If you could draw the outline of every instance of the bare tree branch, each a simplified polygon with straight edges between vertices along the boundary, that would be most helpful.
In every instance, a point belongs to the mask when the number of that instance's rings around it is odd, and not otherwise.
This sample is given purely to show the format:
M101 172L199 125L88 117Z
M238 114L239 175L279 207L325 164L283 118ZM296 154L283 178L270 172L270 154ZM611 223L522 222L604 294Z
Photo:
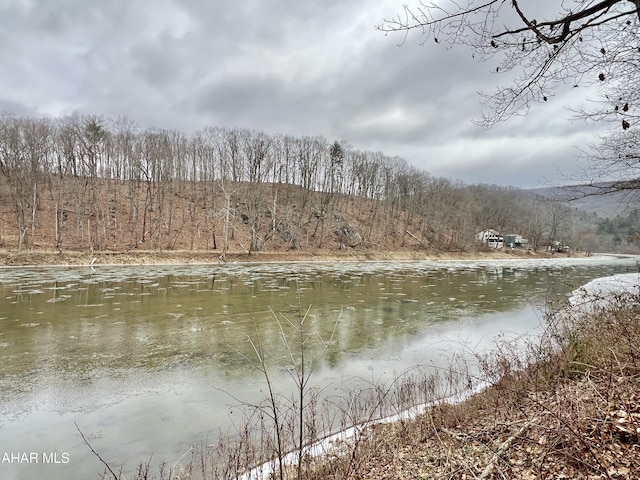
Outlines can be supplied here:
M114 480L120 479L120 476L115 473L110 466L91 445L82 432L77 423L74 421L75 426L81 437L84 442L91 451L99 460L102 463L112 476Z
M593 165L607 165L608 180L613 169L619 174L615 185L624 190L634 184L628 181L640 177L640 172L629 167L629 159L636 159L640 113L640 0L566 0L555 6L515 0L488 1L478 4L472 0L446 0L441 2L404 7L404 13L381 24L377 28L385 33L398 32L404 34L403 44L411 31L421 30L424 37L452 46L461 45L472 49L474 58L483 61L497 58L500 63L495 69L496 73L510 73L510 84L497 86L493 93L480 93L484 107L481 120L474 122L486 128L517 115L526 114L533 103L544 103L554 96L580 86L595 87L601 96L597 103L589 99L588 106L577 112L579 118L591 121L611 123L615 130L594 146Z

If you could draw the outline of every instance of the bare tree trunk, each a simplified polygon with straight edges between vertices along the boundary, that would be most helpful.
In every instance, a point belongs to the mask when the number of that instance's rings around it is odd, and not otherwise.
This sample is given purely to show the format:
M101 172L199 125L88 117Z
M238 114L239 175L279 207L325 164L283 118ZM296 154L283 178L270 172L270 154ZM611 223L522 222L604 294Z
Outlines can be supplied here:
M38 190L37 187L37 183L34 179L33 188L33 196L31 212L31 234L32 240L35 236L35 231L36 219L35 221L37 206L37 194Z

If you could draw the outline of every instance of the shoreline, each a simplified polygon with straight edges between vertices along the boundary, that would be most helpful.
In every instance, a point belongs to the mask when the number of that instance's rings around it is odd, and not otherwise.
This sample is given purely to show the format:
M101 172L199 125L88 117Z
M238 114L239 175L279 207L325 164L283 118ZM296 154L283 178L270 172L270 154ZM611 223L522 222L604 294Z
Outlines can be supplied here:
M591 256L583 253L572 254L524 251L516 250L459 252L432 252L409 250L385 251L381 250L315 251L287 251L251 252L228 252L224 262L220 257L222 253L215 251L203 251L171 250L159 251L147 250L90 252L86 251L24 250L0 249L0 268L70 266L88 266L175 265L221 265L229 263L302 263L392 261L473 261L482 260L576 258L586 258ZM632 254L605 254L597 253L592 256L614 255L625 257Z
M413 418L402 418L398 423L374 422L370 424L366 424L367 430L358 429L358 435L354 441L339 434L331 444L331 438L325 438L326 442L336 447L353 448L356 444L370 440L374 441L365 452L359 451L358 455L363 459L361 476L363 480L380 478L380 472L387 468L393 472L389 478L407 479L416 478L415 471L406 473L404 469L412 465L421 465L419 478L430 478L422 475L434 467L430 463L430 459L437 457L438 448L445 450L449 448L463 450L458 448L460 443L464 443L463 448L468 448L469 456L461 456L455 461L459 463L464 462L472 463L472 459L476 458L477 453L501 448L504 430L490 428L489 422L483 422L481 418L479 424L475 424L463 422L460 426L454 421L450 422L449 412L453 404L438 402L437 406ZM402 260L397 258L388 261L395 262L416 262L420 261L433 262L437 265L440 261L446 269L445 262L457 263L465 268L466 262L478 261L482 264L487 264L491 266L497 263L509 265L513 264L517 265L522 264L535 265L538 261L546 263L552 263L557 260L562 263L574 261L588 263L604 258L616 259L627 258L640 258L638 255L624 254L604 254L600 253L589 256L548 255L544 256L519 256L500 253L496 255L491 253L482 255L468 254L463 256L459 255L455 258L447 258L443 256L426 258ZM506 435L510 440L509 449L515 451L514 455L524 455L518 444L521 439L523 432L535 431L533 424L537 414L534 410L528 410L523 413L519 412L523 417L509 416L514 413L508 410L500 413L501 428L518 427L508 431ZM387 434L391 437L401 430L410 424L417 425L416 432L420 434L410 435L405 434L396 437L407 442L403 444L398 442L392 451L394 455L407 460L395 465L393 459L378 451L375 442L380 442L383 436L386 442ZM339 450L327 451L336 463L322 464L320 472L324 467L328 473L334 468L339 469L340 461L336 454ZM461 417L465 419L465 410L474 410L474 415L478 410L474 407L477 403L484 404L477 398L468 402L469 407L463 406L459 407L462 412ZM487 468L495 463L493 458L485 458L479 455L480 461L473 460L473 464L483 462ZM480 392L487 400L483 402L488 403L496 391L488 389ZM435 425L423 423L425 418L431 422L434 418L437 424L443 423L444 428L438 430ZM90 266L85 264L71 266L79 271ZM179 265L175 264L148 263L139 265L143 266L162 265ZM250 270L252 262L244 262L244 266L239 268ZM42 265L27 265L23 268L38 269ZM87 258L87 252L76 252L80 258ZM109 271L109 266L116 264L103 264L104 271ZM267 477L241 476L237 478L249 478L254 479ZM17 266L0 267L0 270L14 268L22 268ZM42 254L57 254L54 252L38 252ZM384 260L370 260L365 261L376 262L383 262ZM363 261L350 259L345 261L356 262ZM519 430L527 425L527 431ZM446 443L434 440L442 438ZM248 473L258 471L258 466L257 470L251 469ZM544 444L537 442L538 448ZM440 457L444 460L450 457L444 456ZM96 268L98 271L100 265L96 263ZM176 467L182 456L174 465ZM420 439L417 443L413 438ZM153 258L159 259L159 254ZM61 265L56 266L60 268L65 268ZM372 471L367 473L370 466ZM540 439L547 438L540 435ZM433 450L433 455L431 454L429 449ZM308 263L310 260L301 260ZM329 262L335 260L325 259ZM540 393L537 389L532 391ZM82 272L87 274L87 269ZM194 253L192 252L179 252L183 253ZM477 432L483 432L482 436ZM55 267L51 270L56 272ZM313 260L319 262L324 260ZM111 252L111 257L115 256ZM184 465L180 464L180 469ZM19 273L15 275L23 275Z
M342 447L348 444L353 448L358 442L357 437L362 436L373 435L376 428L407 422L417 422L421 416L429 415L429 412L445 405L463 407L464 402L470 401L474 396L490 395L504 379L500 379L492 383L482 380L466 389L451 395L432 399L425 403L414 405L389 416L369 420L349 426L342 430L332 433L309 445L303 447L305 457L330 465L332 460L340 457ZM573 291L569 301L572 309L576 312L585 315L593 312L594 306L603 307L603 297L610 300L608 305L613 309L620 300L619 294L633 295L640 286L637 273L627 273L597 278ZM277 458L252 467L240 475L240 480L264 480L274 477L277 471ZM290 451L283 456L284 464L288 469L297 465L296 451ZM533 366L525 365L523 371ZM617 257L628 255L609 255ZM596 254L601 256L607 254Z

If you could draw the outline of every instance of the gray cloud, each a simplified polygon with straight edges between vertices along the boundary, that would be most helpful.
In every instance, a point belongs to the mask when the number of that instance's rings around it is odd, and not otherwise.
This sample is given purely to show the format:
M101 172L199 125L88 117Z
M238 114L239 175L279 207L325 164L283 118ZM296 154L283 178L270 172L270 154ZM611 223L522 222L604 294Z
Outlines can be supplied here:
M19 116L32 116L36 114L34 110L25 105L21 103L10 100L0 98L0 113L8 113Z
M315 2L285 2L281 0L249 0L245 2L222 2L218 0L141 0L102 2L79 0L7 0L0 4L0 62L4 68L0 80L0 109L19 114L62 115L76 111L116 117L124 114L144 126L174 128L189 132L208 126L235 126L295 135L322 135L330 140L347 139L355 148L402 156L411 164L434 174L466 181L531 186L543 182L541 171L551 183L561 180L560 168L574 169L575 144L583 144L595 134L582 124L568 121L572 114L564 106L584 99L580 92L568 91L533 109L530 115L486 131L471 123L483 113L478 91L491 91L501 79L492 73L493 64L473 61L469 50L432 44L421 46L421 37L411 37L399 48L402 37L385 36L373 27L399 11L397 2L386 0L373 5L363 0Z

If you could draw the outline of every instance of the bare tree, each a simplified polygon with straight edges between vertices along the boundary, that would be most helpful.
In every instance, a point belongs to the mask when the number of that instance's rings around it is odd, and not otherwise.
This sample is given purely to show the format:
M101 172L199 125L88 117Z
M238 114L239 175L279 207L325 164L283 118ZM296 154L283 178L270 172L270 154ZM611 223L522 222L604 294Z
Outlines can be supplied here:
M12 208L16 218L18 234L18 249L28 245L28 230L30 229L33 238L36 222L36 216L40 194L38 185L45 167L49 140L51 133L49 122L45 120L16 118L5 114L0 119L0 172L7 182L12 200Z
M109 139L109 131L104 119L94 116L84 117L78 140L81 144L82 160L86 164L89 197L88 221L92 220L87 229L88 243L91 250L95 249L102 250L106 245L106 224L105 220L107 216L104 210L103 191L99 179L104 178L106 159L106 145Z
M296 168L300 184L303 188L300 190L301 196L299 203L299 216L298 221L301 226L304 223L306 210L309 202L311 191L317 187L318 175L318 167L321 162L322 156L328 152L327 141L322 137L315 137L303 136L295 140L294 147Z
M261 235L261 221L267 209L263 191L263 182L271 170L271 139L264 133L255 131L243 130L241 134L241 141L243 153L247 163L248 179L246 202L247 222L250 226L250 252L263 250L264 239Z
M552 203L548 211L548 216L547 223L548 227L547 232L547 245L553 248L555 242L561 242L562 245L557 245L560 247L567 243L567 238L570 234L571 220L571 210L567 207L558 203Z
M319 204L316 210L317 223L314 232L314 237L320 227L318 243L318 247L322 248L324 239L325 225L328 216L330 219L333 213L332 202L342 180L342 172L344 156L343 148L337 140L329 148L329 154L324 167L324 174L322 177L322 184Z
M217 248L215 225L213 219L215 213L215 204L214 183L216 176L216 133L214 129L209 128L192 135L189 143L190 170L190 201L187 206L190 223L190 247L193 251L195 239L201 236L201 233L206 232L206 248L209 249L209 239L213 250ZM198 211L201 207L204 212L204 222L199 218Z
M498 71L518 71L511 87L499 88L490 98L493 109L484 121L488 124L504 119L528 107L531 101L546 101L558 87L569 82L573 85L606 81L606 76L600 69L610 67L613 57L629 68L637 58L637 35L640 12L640 0L605 0L598 2L579 0L564 2L550 8L542 1L524 11L520 0L491 0L480 3L468 0L460 2L450 1L426 4L422 1L416 9L405 5L403 14L385 22L377 28L386 32L418 30L438 43L445 42L470 46L479 59L483 60L501 53L503 61ZM636 71L625 73L637 77ZM631 38L636 41L624 43ZM588 75L595 72L595 77Z
M114 122L113 143L115 162L113 199L111 199L113 212L112 219L112 235L114 246L118 246L121 239L120 232L126 227L130 234L129 243L136 245L136 223L138 200L139 174L136 166L138 162L135 159L137 154L136 147L136 141L139 131L138 125L132 120L125 117L120 117ZM119 205L121 195L128 199L128 222L123 220ZM128 187L124 194L120 193L123 187Z
M593 151L585 152L588 165L584 173L586 188L576 188L566 193L569 198L581 197L587 195L598 195L624 191L628 191L633 197L637 197L640 190L640 128L630 131L620 131L614 132L602 138L600 142Z
M409 244L416 248L467 249L478 229L489 227L527 234L535 247L570 230L564 212L549 213L549 207L535 204L535 198L496 186L467 186L445 179L437 179L397 158L390 158L379 152L356 151L345 141L329 143L322 137L271 136L250 130L209 128L188 136L175 130L142 129L126 118L113 120L76 114L54 120L0 116L0 195L3 227L18 240L18 246L49 245L59 248L109 248L136 247L145 242L148 248L201 248L202 232L206 232L206 248L217 248L216 230L223 235L223 259L234 240L249 253L263 249L271 240L277 250L281 239L290 248L326 247L333 233L341 246ZM628 170L636 176L637 148L621 130L619 141L611 143L608 158L603 155L601 167L614 170L603 162L625 159Z
M414 7L405 6L403 13L379 25L378 29L384 32L400 32L405 35L403 43L411 31L416 30L436 43L464 45L472 49L474 57L481 61L497 57L500 63L496 70L507 74L511 85L498 87L494 92L484 95L488 107L479 123L486 127L517 114L526 113L533 102L547 102L558 92L581 86L598 86L601 93L600 101L591 103L592 109L579 111L579 115L593 120L614 122L620 133L606 137L602 147L606 153L613 145L619 152L617 166L624 166L626 160L637 156L638 135L640 114L640 45L638 38L640 23L640 0L577 0L558 2L524 2L520 0L487 0L480 2L469 0L446 0L441 2L421 3ZM637 183L620 185L637 188ZM622 177L628 179L631 172L625 172Z
M227 181L223 178L218 181L218 185L224 196L224 206L221 212L224 218L223 227L223 250L220 259L226 262L227 253L229 249L229 239L230 231L233 227L231 220L233 216L231 197L236 193L237 189L231 190Z

